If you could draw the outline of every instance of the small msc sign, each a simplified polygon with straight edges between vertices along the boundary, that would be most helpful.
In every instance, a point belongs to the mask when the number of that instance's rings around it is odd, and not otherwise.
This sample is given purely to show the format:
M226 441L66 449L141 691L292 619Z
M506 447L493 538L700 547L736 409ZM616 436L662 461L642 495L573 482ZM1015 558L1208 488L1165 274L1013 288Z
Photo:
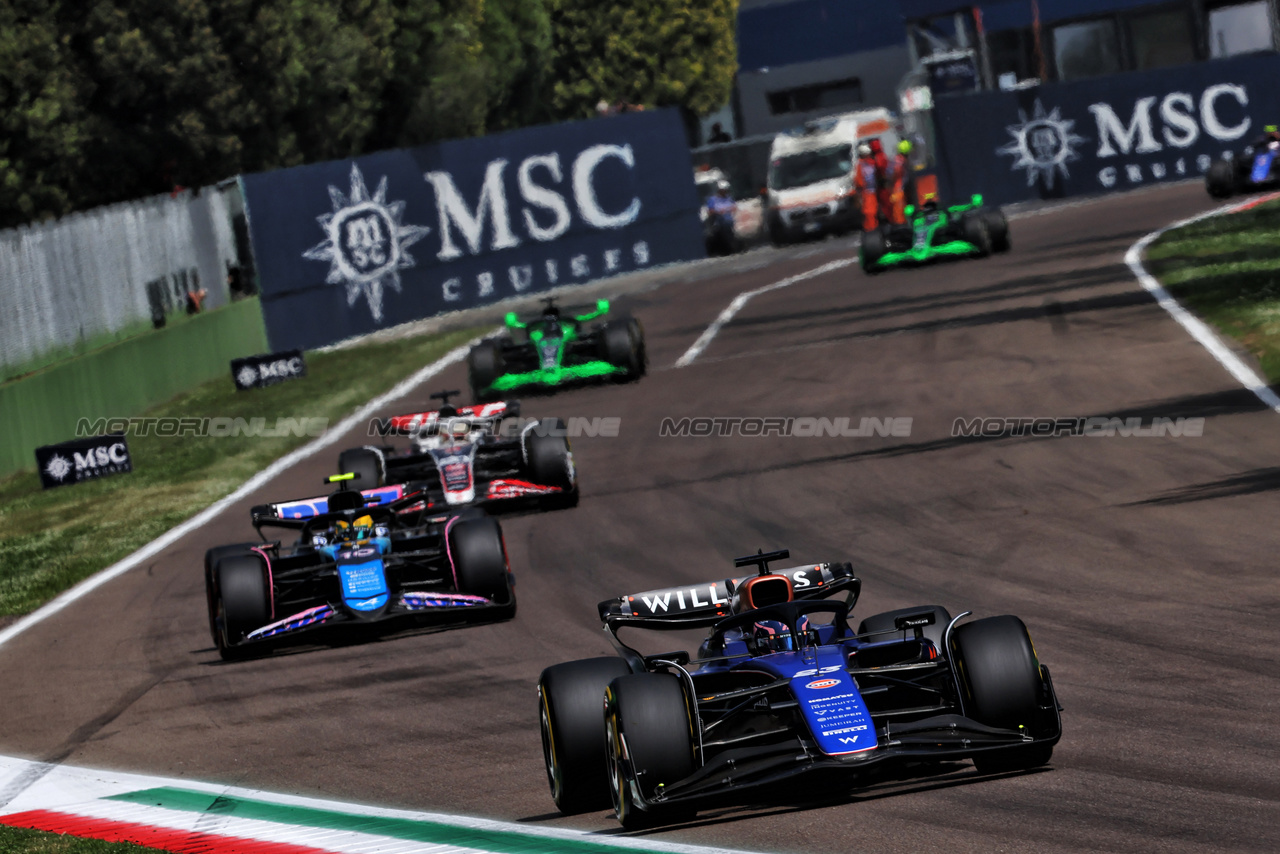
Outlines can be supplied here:
M50 488L132 471L132 462L124 434L109 434L100 436L78 439L59 444L40 447L35 450L37 464L43 487Z
M298 377L306 376L306 367L301 349L254 356L232 360L230 364L233 379L238 390L246 390L270 385Z

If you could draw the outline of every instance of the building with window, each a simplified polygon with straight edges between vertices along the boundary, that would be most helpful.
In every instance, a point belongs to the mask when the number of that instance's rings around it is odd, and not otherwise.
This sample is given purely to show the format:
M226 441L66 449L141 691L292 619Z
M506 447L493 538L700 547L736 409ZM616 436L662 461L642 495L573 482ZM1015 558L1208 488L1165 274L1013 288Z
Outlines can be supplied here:
M921 74L936 95L972 90L1024 88L1039 83L1067 82L1110 74L1156 69L1277 49L1280 18L1276 0L973 0L742 0L738 18L738 74L732 107L733 124L739 136L773 133L821 115L876 106L898 106L900 90L910 71Z

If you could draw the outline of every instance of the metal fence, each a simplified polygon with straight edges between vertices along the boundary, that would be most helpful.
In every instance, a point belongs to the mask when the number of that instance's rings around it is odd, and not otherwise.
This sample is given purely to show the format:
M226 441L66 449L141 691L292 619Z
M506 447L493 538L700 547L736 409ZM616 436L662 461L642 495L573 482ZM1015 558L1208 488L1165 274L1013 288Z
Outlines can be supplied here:
M140 324L161 324L168 313L185 308L187 291L207 290L203 308L214 308L228 302L227 271L240 263L232 219L243 210L238 184L233 183L99 208L47 223L0 231L0 379L50 354L73 350Z

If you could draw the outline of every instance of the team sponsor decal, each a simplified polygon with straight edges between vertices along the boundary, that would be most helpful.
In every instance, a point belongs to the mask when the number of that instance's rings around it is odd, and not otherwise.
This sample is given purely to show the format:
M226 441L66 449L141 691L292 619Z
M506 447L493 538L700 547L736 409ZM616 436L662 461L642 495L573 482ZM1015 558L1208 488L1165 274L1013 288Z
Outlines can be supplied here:
M509 499L528 496L546 495L558 493L563 491L560 487L535 484L525 481L506 479L497 479L489 483L487 488L486 497L490 499Z
M826 689L840 685L841 681L837 679L822 679L812 681L806 684L806 688L816 690Z
M273 385L287 380L306 376L307 372L302 350L292 350L275 353L258 355L231 360L231 371L237 390L245 390Z
M328 512L328 495L313 498L294 500L273 505L279 518L292 519L305 519ZM404 496L404 485L392 485L360 491L367 506L388 504Z
M725 581L650 591L622 597L623 612L636 616L661 616L679 614L690 611L724 609L731 600L732 590L752 576ZM829 570L823 565L810 565L773 571L791 578L794 589L800 590L822 586L830 580Z
M54 445L43 446L34 450L42 485L46 489L132 471L132 462L124 434L120 433L78 439Z
M485 597L471 594L444 592L425 593L421 592L408 592L401 594L400 605L409 610L419 610L481 606L493 604L491 600Z
M477 447L473 444L429 450L435 462L447 502L452 505L469 503L475 499L474 463Z

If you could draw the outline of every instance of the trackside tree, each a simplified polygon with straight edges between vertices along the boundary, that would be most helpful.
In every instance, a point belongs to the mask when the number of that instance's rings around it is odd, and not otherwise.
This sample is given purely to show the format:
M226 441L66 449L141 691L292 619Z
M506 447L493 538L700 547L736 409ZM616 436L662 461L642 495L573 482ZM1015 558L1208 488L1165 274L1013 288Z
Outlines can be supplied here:
M0 5L0 228L183 187L205 186L237 173L254 172L585 116L603 99L707 113L727 101L736 64L734 34L737 0L595 3L585 0L163 0L14 0Z

